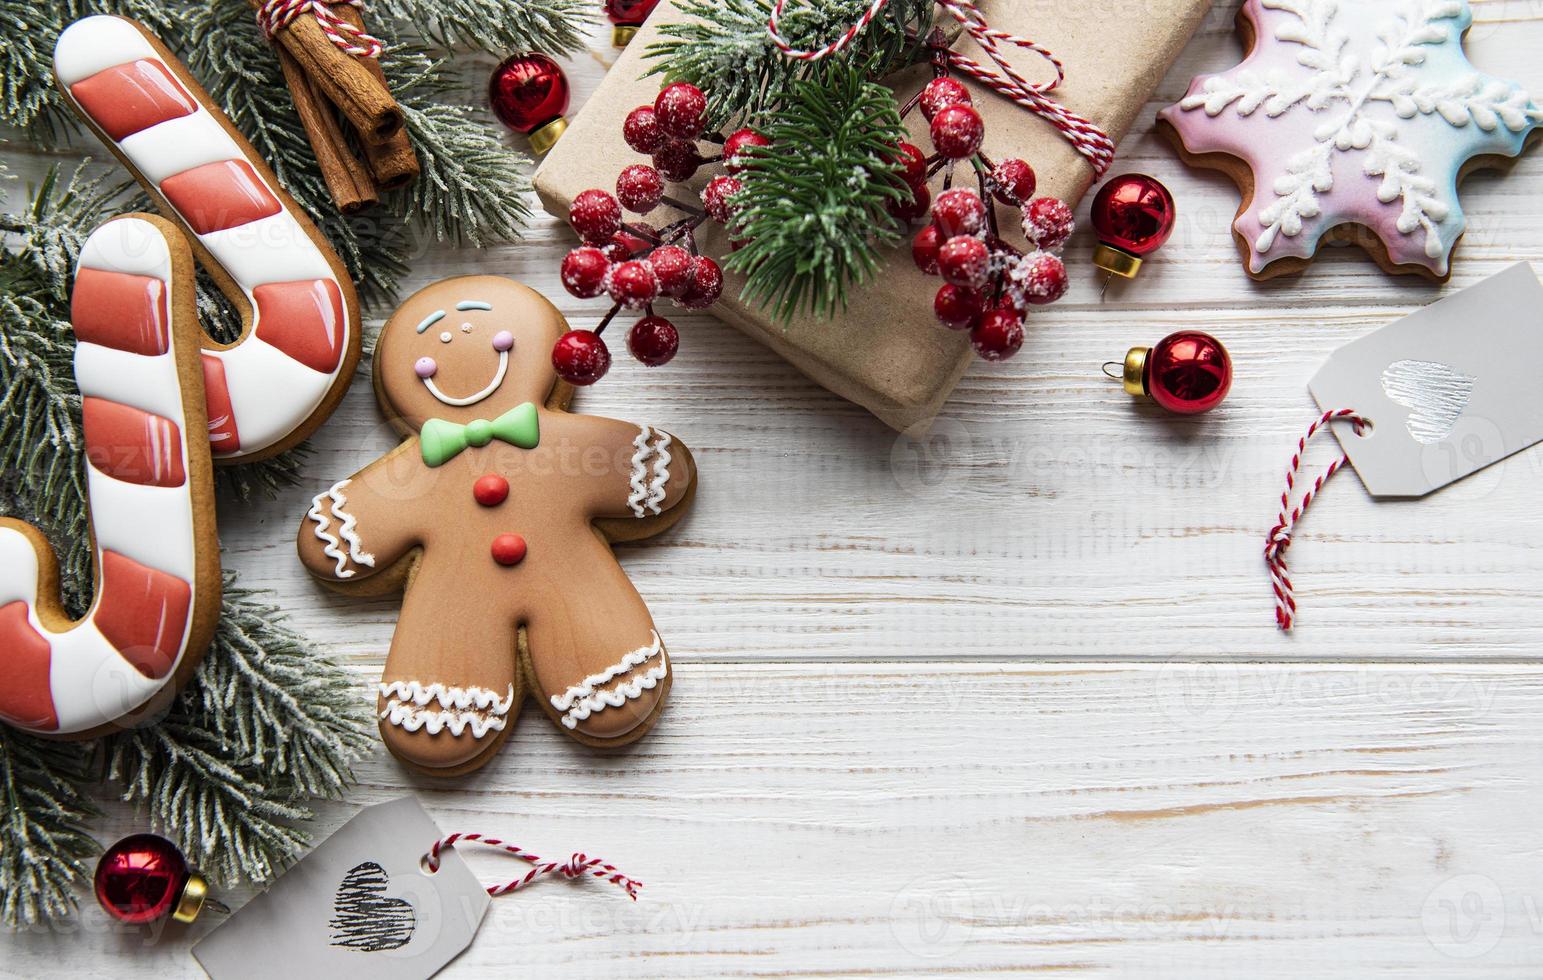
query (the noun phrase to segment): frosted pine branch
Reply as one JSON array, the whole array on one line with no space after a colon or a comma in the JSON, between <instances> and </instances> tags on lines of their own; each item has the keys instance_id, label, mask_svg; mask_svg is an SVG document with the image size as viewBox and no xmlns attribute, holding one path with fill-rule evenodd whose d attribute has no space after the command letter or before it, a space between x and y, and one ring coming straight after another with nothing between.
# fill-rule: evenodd
<instances>
[{"instance_id":1,"label":"frosted pine branch","mask_svg":"<svg viewBox=\"0 0 1543 980\"><path fill-rule=\"evenodd\" d=\"M671 81L684 80L697 85L708 95L710 121L715 127L737 117L757 117L775 109L796 81L810 76L812 64L787 58L772 42L766 30L773 0L686 0L680 6L687 19L661 28L663 39L651 46L647 54L658 62L651 70ZM934 16L934 0L893 0L841 55L828 60L868 65L875 80L914 60L923 50L921 42ZM789 0L781 22L784 36L797 47L819 46L839 38L871 6L871 0Z\"/></svg>"},{"instance_id":2,"label":"frosted pine branch","mask_svg":"<svg viewBox=\"0 0 1543 980\"><path fill-rule=\"evenodd\" d=\"M12 926L27 925L67 915L78 906L74 888L90 880L90 861L98 846L86 831L86 824L97 812L81 790L90 781L87 746L39 739L0 726L0 872L0 920Z\"/></svg>"}]
</instances>

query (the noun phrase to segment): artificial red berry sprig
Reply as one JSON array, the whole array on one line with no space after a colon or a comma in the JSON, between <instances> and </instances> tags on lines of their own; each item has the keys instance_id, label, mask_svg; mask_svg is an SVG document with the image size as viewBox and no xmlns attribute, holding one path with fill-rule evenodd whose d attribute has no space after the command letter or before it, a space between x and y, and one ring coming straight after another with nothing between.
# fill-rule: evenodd
<instances>
[{"instance_id":1,"label":"artificial red berry sprig","mask_svg":"<svg viewBox=\"0 0 1543 980\"><path fill-rule=\"evenodd\" d=\"M561 265L562 284L574 296L586 299L608 294L614 304L594 330L571 330L560 339L553 351L553 364L562 379L579 386L594 384L608 372L612 357L601 334L623 309L645 313L628 332L627 350L648 367L667 364L678 351L679 333L673 322L655 312L654 303L663 297L688 310L706 309L721 297L724 282L721 267L711 258L698 253L695 231L708 219L727 225L734 217L733 198L742 188L738 178L746 148L770 145L766 137L749 128L727 135L706 132L707 99L700 89L688 83L674 83L663 88L652 106L638 106L623 122L623 138L633 150L651 157L651 163L626 166L619 175L614 193L599 189L586 190L573 199L568 220L585 244L567 254ZM715 177L702 192L700 205L669 197L667 184L690 180L702 166L721 160L728 172ZM686 215L663 227L625 219L624 212L645 216L664 203ZM721 155L705 157L697 144L702 140L723 146Z\"/></svg>"},{"instance_id":2,"label":"artificial red berry sprig","mask_svg":"<svg viewBox=\"0 0 1543 980\"><path fill-rule=\"evenodd\" d=\"M947 60L934 57L936 77L902 109L902 117L919 108L929 123L934 152L930 157L909 142L897 147L902 176L913 195L891 208L897 217L910 222L930 214L930 223L913 238L912 255L919 270L946 280L935 297L934 310L939 322L950 329L969 332L973 348L984 359L996 361L1013 357L1023 344L1025 318L1033 306L1053 303L1064 295L1068 286L1066 267L1058 255L1075 227L1071 209L1059 199L1033 196L1038 181L1031 165L1018 158L994 163L981 152L985 127L966 86L947 74ZM1021 210L1025 235L1033 249L1024 253L1001 238L994 202ZM953 187L954 164L968 160L977 177L977 188ZM941 171L944 190L934 198L928 182Z\"/></svg>"}]
</instances>

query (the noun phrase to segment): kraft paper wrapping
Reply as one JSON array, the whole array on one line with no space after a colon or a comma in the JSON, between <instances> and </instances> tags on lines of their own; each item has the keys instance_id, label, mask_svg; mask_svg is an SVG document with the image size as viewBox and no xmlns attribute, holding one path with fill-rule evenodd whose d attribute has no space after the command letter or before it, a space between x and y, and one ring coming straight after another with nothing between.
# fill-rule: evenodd
<instances>
[{"instance_id":1,"label":"kraft paper wrapping","mask_svg":"<svg viewBox=\"0 0 1543 980\"><path fill-rule=\"evenodd\" d=\"M827 389L862 406L897 431L930 424L974 358L966 336L940 327L931 310L940 281L917 270L909 254L909 237L887 255L885 269L864 287L851 292L847 312L830 321L803 316L785 325L739 298L742 278L729 275L723 298L712 310L721 319L763 343ZM1054 97L1104 128L1117 141L1124 136L1211 6L1209 0L982 0L979 6L991 25L1044 43L1063 60L1068 74ZM656 62L644 56L662 24L683 19L675 0L664 0L536 172L534 184L546 210L565 219L574 196L594 186L611 190L622 167L648 161L625 145L620 133L625 116L638 105L651 104L661 84L659 76L642 76ZM986 127L985 153L993 158L1020 157L1031 163L1039 177L1038 194L1056 196L1075 206L1094 181L1092 166L1047 122L970 79ZM920 65L890 78L901 103L921 88L931 71ZM1048 68L1031 52L1012 49L1008 59L1033 81L1048 77ZM721 227L710 223L697 232L704 252L717 257L729 252ZM918 111L908 119L916 145L929 149L924 120ZM1004 208L1003 234L1022 247L1021 229ZM663 206L645 220L657 226L679 216ZM689 185L696 193L720 167L705 167ZM988 59L965 37L956 48L984 63ZM1072 275L1086 274L1092 266L1073 260Z\"/></svg>"}]
</instances>

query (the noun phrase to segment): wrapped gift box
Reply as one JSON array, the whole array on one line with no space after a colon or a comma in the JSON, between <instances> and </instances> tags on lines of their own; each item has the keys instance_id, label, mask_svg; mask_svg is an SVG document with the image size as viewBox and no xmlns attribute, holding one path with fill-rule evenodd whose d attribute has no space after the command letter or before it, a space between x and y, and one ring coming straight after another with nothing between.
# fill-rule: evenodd
<instances>
[{"instance_id":1,"label":"wrapped gift box","mask_svg":"<svg viewBox=\"0 0 1543 980\"><path fill-rule=\"evenodd\" d=\"M826 388L862 406L898 431L930 423L974 358L966 337L938 326L931 305L940 282L916 270L906 241L887 255L885 269L866 286L852 291L847 311L832 321L802 316L785 325L739 297L741 279L731 274L715 314L768 346ZM1210 6L1210 0L1164 0L1139 4L1124 0L982 0L980 8L992 26L1035 39L1057 54L1068 74L1054 95L1058 101L1091 119L1118 141L1126 133ZM620 136L623 119L637 105L652 103L662 81L644 73L656 62L644 56L662 24L683 18L674 0L664 0L539 168L534 183L546 210L565 219L572 199L588 187L612 188L622 167L647 160L630 149ZM1093 183L1093 168L1050 124L972 80L970 84L986 126L985 152L994 159L1017 156L1030 162L1039 176L1038 194L1056 196L1074 205ZM916 66L891 78L901 102L932 77L927 66ZM709 225L698 237L705 252L718 257L728 253L721 228ZM1032 80L1046 76L1035 55L1014 49L1010 57ZM917 146L930 147L920 112L908 119ZM697 192L719 168L704 167L690 186ZM1023 245L1017 221L1004 221L1003 231ZM981 61L987 60L965 37L959 49ZM664 208L649 220L661 224Z\"/></svg>"}]
</instances>

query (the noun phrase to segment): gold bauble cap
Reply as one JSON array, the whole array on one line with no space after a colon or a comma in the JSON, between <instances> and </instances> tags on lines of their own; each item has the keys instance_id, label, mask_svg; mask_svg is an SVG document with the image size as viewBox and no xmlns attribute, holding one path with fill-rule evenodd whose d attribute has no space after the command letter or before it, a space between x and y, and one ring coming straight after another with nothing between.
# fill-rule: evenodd
<instances>
[{"instance_id":1,"label":"gold bauble cap","mask_svg":"<svg viewBox=\"0 0 1543 980\"><path fill-rule=\"evenodd\" d=\"M1146 362L1151 351L1151 347L1136 347L1129 350L1123 363L1122 378L1122 386L1128 394L1139 397L1148 395L1145 379Z\"/></svg>"},{"instance_id":2,"label":"gold bauble cap","mask_svg":"<svg viewBox=\"0 0 1543 980\"><path fill-rule=\"evenodd\" d=\"M184 924L193 922L204 908L208 893L207 881L197 873L191 872L176 906L172 913L172 918L176 921Z\"/></svg>"},{"instance_id":3,"label":"gold bauble cap","mask_svg":"<svg viewBox=\"0 0 1543 980\"><path fill-rule=\"evenodd\" d=\"M640 28L636 25L614 25L613 30L613 47L622 48L626 47L637 34Z\"/></svg>"},{"instance_id":4,"label":"gold bauble cap","mask_svg":"<svg viewBox=\"0 0 1543 980\"><path fill-rule=\"evenodd\" d=\"M543 155L551 149L569 126L566 118L560 117L533 131L528 137L532 150L538 155Z\"/></svg>"},{"instance_id":5,"label":"gold bauble cap","mask_svg":"<svg viewBox=\"0 0 1543 980\"><path fill-rule=\"evenodd\" d=\"M1093 255L1094 264L1108 273L1130 279L1136 276L1142 264L1142 259L1130 253L1101 243L1095 249Z\"/></svg>"}]
</instances>

